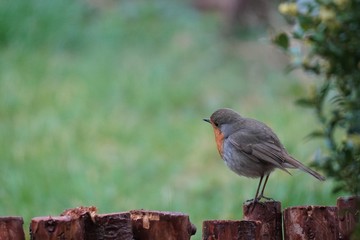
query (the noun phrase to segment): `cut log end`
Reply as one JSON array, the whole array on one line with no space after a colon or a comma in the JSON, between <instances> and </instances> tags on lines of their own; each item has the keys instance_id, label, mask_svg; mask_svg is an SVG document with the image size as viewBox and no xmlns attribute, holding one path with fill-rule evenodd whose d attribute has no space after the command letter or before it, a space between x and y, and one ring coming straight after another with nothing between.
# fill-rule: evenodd
<instances>
[{"instance_id":1,"label":"cut log end","mask_svg":"<svg viewBox=\"0 0 360 240\"><path fill-rule=\"evenodd\" d=\"M190 221L188 215L182 213L172 212L151 211L141 210L134 210L130 212L132 224L132 228L135 239L152 239L165 240L172 239L185 240L189 240L191 236L196 233L196 228Z\"/></svg>"},{"instance_id":2,"label":"cut log end","mask_svg":"<svg viewBox=\"0 0 360 240\"><path fill-rule=\"evenodd\" d=\"M333 206L298 206L296 207L291 207L284 210L284 229L285 239L322 239L335 240L339 239L337 211L337 207Z\"/></svg>"},{"instance_id":3,"label":"cut log end","mask_svg":"<svg viewBox=\"0 0 360 240\"><path fill-rule=\"evenodd\" d=\"M243 206L244 220L260 221L262 223L260 233L261 239L265 239L282 240L282 220L281 207L281 203L277 201L266 201L264 202L245 202Z\"/></svg>"},{"instance_id":4,"label":"cut log end","mask_svg":"<svg viewBox=\"0 0 360 240\"><path fill-rule=\"evenodd\" d=\"M25 234L23 230L23 218L21 217L10 216L8 217L0 217L0 230L1 228L0 235L0 239L12 239L25 240Z\"/></svg>"},{"instance_id":5,"label":"cut log end","mask_svg":"<svg viewBox=\"0 0 360 240\"><path fill-rule=\"evenodd\" d=\"M261 223L257 221L248 221L244 220L240 221L234 220L208 220L203 222L203 231L202 240L232 240L255 239L260 239L260 235Z\"/></svg>"}]
</instances>

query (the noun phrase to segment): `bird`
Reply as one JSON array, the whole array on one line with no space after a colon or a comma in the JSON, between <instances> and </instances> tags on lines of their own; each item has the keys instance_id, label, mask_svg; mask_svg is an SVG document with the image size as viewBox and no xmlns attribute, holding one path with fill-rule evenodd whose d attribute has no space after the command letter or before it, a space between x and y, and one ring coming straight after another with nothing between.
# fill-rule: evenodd
<instances>
[{"instance_id":1,"label":"bird","mask_svg":"<svg viewBox=\"0 0 360 240\"><path fill-rule=\"evenodd\" d=\"M248 200L253 202L253 206L262 199L271 200L273 199L264 196L264 191L271 172L278 168L292 175L287 169L299 169L311 175L321 181L325 181L325 177L315 171L304 165L289 154L277 136L269 126L257 120L249 118L243 117L234 110L227 108L222 108L217 110L208 118L202 119L211 124L213 128L217 150L227 166L234 172L239 175L251 178L260 178L254 199Z\"/></svg>"}]
</instances>

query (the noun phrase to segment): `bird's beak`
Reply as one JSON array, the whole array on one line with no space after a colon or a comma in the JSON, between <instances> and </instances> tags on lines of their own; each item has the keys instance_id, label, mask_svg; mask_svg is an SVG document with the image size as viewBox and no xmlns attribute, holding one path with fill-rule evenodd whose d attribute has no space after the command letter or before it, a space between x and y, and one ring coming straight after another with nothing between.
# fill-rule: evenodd
<instances>
[{"instance_id":1,"label":"bird's beak","mask_svg":"<svg viewBox=\"0 0 360 240\"><path fill-rule=\"evenodd\" d=\"M204 118L203 121L210 123L211 123L210 120L211 119Z\"/></svg>"}]
</instances>

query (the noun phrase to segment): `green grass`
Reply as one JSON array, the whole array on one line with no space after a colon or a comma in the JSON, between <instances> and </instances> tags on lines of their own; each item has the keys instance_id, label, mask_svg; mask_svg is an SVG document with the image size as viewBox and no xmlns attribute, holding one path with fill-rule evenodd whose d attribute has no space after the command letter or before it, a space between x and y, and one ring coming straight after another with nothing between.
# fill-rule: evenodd
<instances>
[{"instance_id":1,"label":"green grass","mask_svg":"<svg viewBox=\"0 0 360 240\"><path fill-rule=\"evenodd\" d=\"M245 115L268 123L278 134L292 155L308 164L319 143L304 141L304 137L316 126L311 112L294 106L293 101L304 92L304 84L293 75L285 75L282 68L272 66L278 53L274 50L274 58L267 60L261 49L268 49L266 44L254 41L255 50L247 53L253 60L248 60L242 51L238 51L240 44L228 44L219 36L216 20L198 14L178 3L157 2L149 3L130 1L110 8L89 10L79 6L73 6L73 18L64 23L58 14L66 10L67 6L48 6L50 17L44 40L39 36L42 24L31 33L27 28L3 35L0 62L0 215L22 215L26 222L26 230L31 217L57 215L65 209L79 206L96 205L101 213L141 209L179 211L187 213L199 229L195 239L201 238L201 221L208 219L238 219L242 217L242 203L254 195L258 181L237 176L225 167L216 150L212 130L202 119L221 107L231 107ZM292 171L293 177L278 171L271 176L266 194L282 202L283 207L311 204L335 204L335 196L331 195L331 182L322 183L302 172ZM32 18L44 23L47 17L36 7ZM26 18L22 11L11 9L20 17ZM12 28L2 22L2 29Z\"/></svg>"}]
</instances>

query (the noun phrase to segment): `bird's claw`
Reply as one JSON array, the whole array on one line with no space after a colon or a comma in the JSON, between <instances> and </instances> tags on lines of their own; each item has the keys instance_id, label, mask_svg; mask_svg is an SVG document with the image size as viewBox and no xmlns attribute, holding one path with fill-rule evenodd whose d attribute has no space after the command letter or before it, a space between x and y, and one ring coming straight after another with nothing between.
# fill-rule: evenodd
<instances>
[{"instance_id":1,"label":"bird's claw","mask_svg":"<svg viewBox=\"0 0 360 240\"><path fill-rule=\"evenodd\" d=\"M256 204L264 205L263 204L265 203L260 202L258 198L254 198L256 199L252 199L245 201L249 203L250 212L252 212L255 208Z\"/></svg>"},{"instance_id":2,"label":"bird's claw","mask_svg":"<svg viewBox=\"0 0 360 240\"><path fill-rule=\"evenodd\" d=\"M261 201L259 200L264 199L267 201L276 201L272 198L267 197L265 196L261 195L255 199L257 199L257 201Z\"/></svg>"},{"instance_id":3,"label":"bird's claw","mask_svg":"<svg viewBox=\"0 0 360 240\"><path fill-rule=\"evenodd\" d=\"M267 201L276 201L273 199L262 195L260 196L256 197L258 198L250 199L245 201L246 203L250 203L251 206L252 204L250 211L252 212L254 209L256 204L259 204L264 205L264 203L260 201L262 200L260 199L265 199Z\"/></svg>"},{"instance_id":4,"label":"bird's claw","mask_svg":"<svg viewBox=\"0 0 360 240\"><path fill-rule=\"evenodd\" d=\"M269 197L263 196L258 196L258 197L254 199L250 199L245 201L246 203L251 202L260 202L260 200L265 199L267 201L275 201L274 199Z\"/></svg>"}]
</instances>

